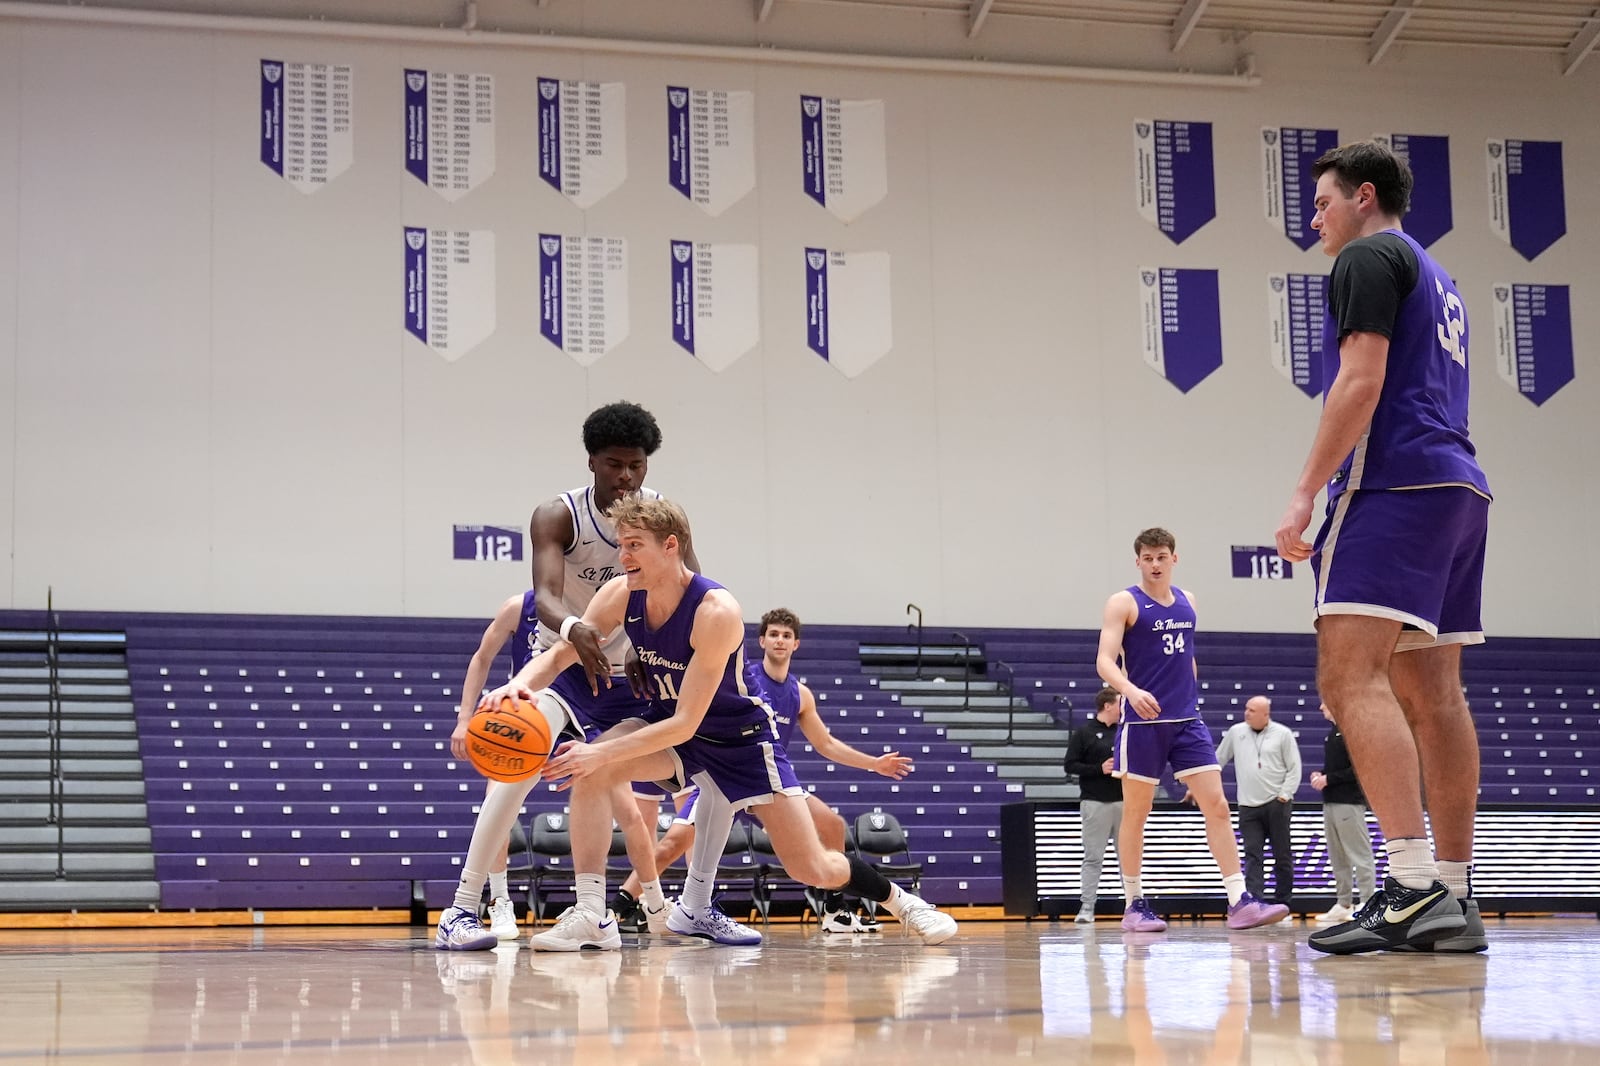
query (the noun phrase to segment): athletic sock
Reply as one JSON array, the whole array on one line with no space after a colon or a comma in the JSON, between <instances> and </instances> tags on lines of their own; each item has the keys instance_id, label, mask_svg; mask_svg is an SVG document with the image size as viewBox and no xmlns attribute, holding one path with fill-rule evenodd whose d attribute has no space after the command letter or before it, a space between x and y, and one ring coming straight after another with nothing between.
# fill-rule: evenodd
<instances>
[{"instance_id":1,"label":"athletic sock","mask_svg":"<svg viewBox=\"0 0 1600 1066\"><path fill-rule=\"evenodd\" d=\"M1461 861L1439 859L1437 863L1440 879L1458 900L1464 900L1471 897L1471 875L1472 865L1471 860Z\"/></svg>"},{"instance_id":2,"label":"athletic sock","mask_svg":"<svg viewBox=\"0 0 1600 1066\"><path fill-rule=\"evenodd\" d=\"M684 910L693 915L697 915L709 906L716 875L715 869L701 870L691 865L684 883L679 903Z\"/></svg>"},{"instance_id":3,"label":"athletic sock","mask_svg":"<svg viewBox=\"0 0 1600 1066\"><path fill-rule=\"evenodd\" d=\"M1243 873L1224 876L1223 883L1227 893L1230 907L1237 905L1246 891L1246 882Z\"/></svg>"},{"instance_id":4,"label":"athletic sock","mask_svg":"<svg viewBox=\"0 0 1600 1066\"><path fill-rule=\"evenodd\" d=\"M484 872L463 868L453 905L472 914L477 914L485 882L488 876Z\"/></svg>"},{"instance_id":5,"label":"athletic sock","mask_svg":"<svg viewBox=\"0 0 1600 1066\"><path fill-rule=\"evenodd\" d=\"M659 880L641 883L639 900L652 912L658 911L665 906L665 897Z\"/></svg>"},{"instance_id":6,"label":"athletic sock","mask_svg":"<svg viewBox=\"0 0 1600 1066\"><path fill-rule=\"evenodd\" d=\"M605 891L605 876L601 874L576 874L576 905L579 910L596 919L603 918L606 912Z\"/></svg>"},{"instance_id":7,"label":"athletic sock","mask_svg":"<svg viewBox=\"0 0 1600 1066\"><path fill-rule=\"evenodd\" d=\"M1125 903L1130 904L1134 900L1142 897L1142 874L1124 878Z\"/></svg>"},{"instance_id":8,"label":"athletic sock","mask_svg":"<svg viewBox=\"0 0 1600 1066\"><path fill-rule=\"evenodd\" d=\"M491 899L509 899L509 891L507 881L507 870L502 870L489 874L489 889Z\"/></svg>"},{"instance_id":9,"label":"athletic sock","mask_svg":"<svg viewBox=\"0 0 1600 1066\"><path fill-rule=\"evenodd\" d=\"M1428 842L1425 838L1402 838L1387 840L1384 845L1388 860L1388 874L1405 887L1424 890L1439 878L1439 870L1435 863Z\"/></svg>"}]
</instances>

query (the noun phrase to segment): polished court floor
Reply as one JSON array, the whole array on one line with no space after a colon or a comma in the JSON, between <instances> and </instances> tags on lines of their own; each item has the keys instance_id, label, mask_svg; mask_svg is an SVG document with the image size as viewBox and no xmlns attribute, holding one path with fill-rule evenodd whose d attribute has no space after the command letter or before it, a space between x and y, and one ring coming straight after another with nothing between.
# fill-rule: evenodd
<instances>
[{"instance_id":1,"label":"polished court floor","mask_svg":"<svg viewBox=\"0 0 1600 1066\"><path fill-rule=\"evenodd\" d=\"M883 936L830 937L793 925L773 926L763 947L741 950L678 942L584 955L535 954L517 945L486 953L435 953L427 931L402 927L0 931L0 1062L144 1063L625 1064L727 1063L952 1065L1030 1058L1044 1062L1322 1064L1600 1063L1600 927L1593 918L1491 921L1488 955L1327 957L1307 949L1303 924L1232 933L1218 923L1176 924L1166 934L1125 934L1114 924L966 923L959 938L934 949L903 938L892 924Z\"/></svg>"}]
</instances>

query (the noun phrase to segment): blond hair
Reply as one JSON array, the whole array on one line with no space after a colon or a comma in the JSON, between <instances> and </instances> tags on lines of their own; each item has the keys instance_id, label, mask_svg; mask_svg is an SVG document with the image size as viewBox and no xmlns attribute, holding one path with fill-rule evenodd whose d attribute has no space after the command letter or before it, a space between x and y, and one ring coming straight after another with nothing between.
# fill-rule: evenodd
<instances>
[{"instance_id":1,"label":"blond hair","mask_svg":"<svg viewBox=\"0 0 1600 1066\"><path fill-rule=\"evenodd\" d=\"M678 537L680 550L690 542L689 519L680 506L664 498L646 498L636 493L620 497L605 513L619 530L624 527L649 533L662 544L669 535Z\"/></svg>"}]
</instances>

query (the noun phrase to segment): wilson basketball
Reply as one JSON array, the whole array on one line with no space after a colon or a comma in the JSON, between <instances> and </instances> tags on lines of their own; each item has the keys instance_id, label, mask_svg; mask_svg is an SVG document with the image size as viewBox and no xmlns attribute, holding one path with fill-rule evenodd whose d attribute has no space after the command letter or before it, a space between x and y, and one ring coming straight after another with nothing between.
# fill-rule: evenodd
<instances>
[{"instance_id":1,"label":"wilson basketball","mask_svg":"<svg viewBox=\"0 0 1600 1066\"><path fill-rule=\"evenodd\" d=\"M552 746L551 730L545 716L534 703L507 697L495 706L478 710L468 724L466 744L469 760L477 771L486 777L503 782L523 781L539 773L549 756Z\"/></svg>"}]
</instances>

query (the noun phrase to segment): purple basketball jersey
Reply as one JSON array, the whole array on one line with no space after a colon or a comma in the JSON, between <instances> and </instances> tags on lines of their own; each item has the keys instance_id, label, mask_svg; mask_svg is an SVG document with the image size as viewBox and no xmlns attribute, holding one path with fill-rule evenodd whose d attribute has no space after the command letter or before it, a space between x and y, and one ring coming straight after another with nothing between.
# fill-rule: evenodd
<instances>
[{"instance_id":1,"label":"purple basketball jersey","mask_svg":"<svg viewBox=\"0 0 1600 1066\"><path fill-rule=\"evenodd\" d=\"M683 675L692 654L691 637L695 614L706 593L723 586L696 573L672 615L658 629L651 631L646 620L646 591L630 591L625 618L626 631L657 690L654 702L664 715L675 713ZM742 648L730 653L706 714L694 736L715 742L738 744L777 739L771 711L759 696L751 692L745 681Z\"/></svg>"},{"instance_id":2,"label":"purple basketball jersey","mask_svg":"<svg viewBox=\"0 0 1600 1066\"><path fill-rule=\"evenodd\" d=\"M1451 276L1406 234L1391 230L1352 242L1340 254L1341 260L1359 243L1399 239L1416 255L1419 276L1412 290L1401 298L1390 335L1384 383L1368 430L1328 484L1329 504L1345 489L1401 489L1455 484L1469 486L1487 498L1489 489L1468 434L1469 375L1467 362L1468 330L1464 304ZM1340 367L1340 322L1345 310L1341 294L1330 287L1330 307L1323 324L1324 401ZM1335 260L1335 278L1340 276L1340 263Z\"/></svg>"},{"instance_id":3,"label":"purple basketball jersey","mask_svg":"<svg viewBox=\"0 0 1600 1066\"><path fill-rule=\"evenodd\" d=\"M1138 610L1138 620L1123 635L1122 665L1131 682L1153 695L1161 708L1159 721L1168 722L1199 718L1194 645L1197 615L1182 590L1175 586L1170 587L1175 600L1171 606L1162 606L1136 584L1128 589ZM1124 701L1124 722L1130 724L1144 723Z\"/></svg>"},{"instance_id":4,"label":"purple basketball jersey","mask_svg":"<svg viewBox=\"0 0 1600 1066\"><path fill-rule=\"evenodd\" d=\"M776 725L778 742L786 748L794 732L799 719L801 702L798 680L791 674L782 682L775 681L765 670L763 661L753 661L747 664L746 675L750 692L761 696L772 710Z\"/></svg>"},{"instance_id":5,"label":"purple basketball jersey","mask_svg":"<svg viewBox=\"0 0 1600 1066\"><path fill-rule=\"evenodd\" d=\"M518 624L512 640L511 651L513 663L513 674L520 673L537 651L540 627L535 606L536 590L531 588L523 594L522 609Z\"/></svg>"}]
</instances>

